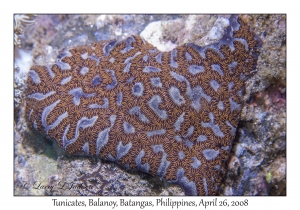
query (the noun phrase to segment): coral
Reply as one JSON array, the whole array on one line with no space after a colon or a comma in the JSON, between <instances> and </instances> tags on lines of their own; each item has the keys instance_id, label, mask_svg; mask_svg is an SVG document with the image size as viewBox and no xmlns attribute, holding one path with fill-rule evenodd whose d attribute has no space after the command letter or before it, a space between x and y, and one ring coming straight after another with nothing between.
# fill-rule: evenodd
<instances>
[{"instance_id":1,"label":"coral","mask_svg":"<svg viewBox=\"0 0 300 210\"><path fill-rule=\"evenodd\" d=\"M21 45L20 35L21 36L22 36L24 32L24 27L25 29L26 25L30 25L35 23L35 19L36 15L14 15L14 44L20 47Z\"/></svg>"},{"instance_id":2,"label":"coral","mask_svg":"<svg viewBox=\"0 0 300 210\"><path fill-rule=\"evenodd\" d=\"M26 113L33 128L57 141L58 145L71 154L94 155L119 163L124 166L159 176L172 183L176 183L182 186L187 195L215 195L225 170L225 163L229 155L240 115L244 83L255 69L259 44L258 40L247 25L234 14L228 21L228 26L224 32L224 37L216 43L205 47L200 47L194 44L181 45L170 52L161 52L138 36L131 36L121 41L105 41L71 49L63 49L58 56L55 64L46 66L32 66L29 73L26 96Z\"/></svg>"},{"instance_id":3,"label":"coral","mask_svg":"<svg viewBox=\"0 0 300 210\"><path fill-rule=\"evenodd\" d=\"M285 86L286 84L286 15L284 14L268 15L270 14L263 14L261 15L241 15L241 17L247 24L251 25L255 25L254 31L256 35L260 37L263 43L259 57L257 63L257 68L259 72L247 82L247 88L245 94L245 100L248 100L250 97L250 93L260 92L263 91L271 85L281 84Z\"/></svg>"},{"instance_id":4,"label":"coral","mask_svg":"<svg viewBox=\"0 0 300 210\"><path fill-rule=\"evenodd\" d=\"M48 183L55 187L53 190L46 190L46 195L91 195L101 196L108 195L106 196L135 195L147 195L158 196L163 194L168 195L183 195L184 193L179 186L170 184L165 185L162 180L160 180L148 174L140 174L136 171L132 171L129 173L119 167L114 163L101 160L96 161L85 157L81 157L76 159L69 159L63 158L59 159L59 165L56 174L50 174Z\"/></svg>"},{"instance_id":5,"label":"coral","mask_svg":"<svg viewBox=\"0 0 300 210\"><path fill-rule=\"evenodd\" d=\"M242 111L237 136L233 150L233 155L230 160L227 176L225 180L223 192L221 189L221 195L285 195L286 169L285 171L286 159L286 123L285 90L280 87L281 85L276 86L272 85L263 92L256 93L245 105Z\"/></svg>"},{"instance_id":6,"label":"coral","mask_svg":"<svg viewBox=\"0 0 300 210\"><path fill-rule=\"evenodd\" d=\"M15 104L14 102L15 108L19 106L21 104L24 97L24 93L27 75L30 68L32 64L32 58L31 54L20 49L17 49L16 55L15 58L15 64L14 81L15 81L14 85L14 89L15 93L14 96Z\"/></svg>"}]
</instances>

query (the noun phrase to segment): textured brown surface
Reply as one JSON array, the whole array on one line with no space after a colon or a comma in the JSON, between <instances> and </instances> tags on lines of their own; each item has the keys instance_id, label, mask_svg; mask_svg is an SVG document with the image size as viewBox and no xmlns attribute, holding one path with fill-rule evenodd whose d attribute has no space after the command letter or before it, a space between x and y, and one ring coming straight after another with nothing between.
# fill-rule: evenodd
<instances>
[{"instance_id":1,"label":"textured brown surface","mask_svg":"<svg viewBox=\"0 0 300 210\"><path fill-rule=\"evenodd\" d=\"M27 115L32 124L36 129L54 139L70 154L82 154L95 155L118 162L123 165L163 177L168 181L179 183L185 190L187 194L214 195L216 191L224 170L224 162L227 160L239 118L241 105L240 106L245 77L255 68L257 42L246 24L240 22L239 30L234 32L230 40L224 40L219 43L219 50L214 46L206 48L205 57L199 53L202 49L192 44L187 44L179 47L171 52L161 53L154 47L137 36L130 37L123 41L115 42L102 42L67 50L62 50L56 65L50 66L33 66L29 74L27 94ZM150 78L159 78L160 82L155 85ZM232 17L229 28L234 27L235 21ZM73 143L63 140L65 135L66 140L74 139ZM149 132L157 131L152 136ZM48 112L46 107L52 107ZM141 108L132 110L135 106ZM122 100L119 99L122 92ZM161 54L161 63L159 58Z\"/></svg>"}]
</instances>

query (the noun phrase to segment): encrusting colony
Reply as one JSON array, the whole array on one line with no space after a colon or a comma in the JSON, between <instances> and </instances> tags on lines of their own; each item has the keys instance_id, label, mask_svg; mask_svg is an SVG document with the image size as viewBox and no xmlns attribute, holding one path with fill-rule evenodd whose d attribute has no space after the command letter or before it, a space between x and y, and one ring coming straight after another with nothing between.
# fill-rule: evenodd
<instances>
[{"instance_id":1,"label":"encrusting colony","mask_svg":"<svg viewBox=\"0 0 300 210\"><path fill-rule=\"evenodd\" d=\"M56 140L59 146L71 154L97 155L102 158L114 161L128 167L162 177L166 180L181 185L188 195L216 195L235 134L241 109L241 101L245 80L255 68L257 57L258 40L246 24L234 15L229 20L229 24L222 39L217 43L203 48L193 44L187 44L178 47L170 52L161 52L138 36L131 36L121 41L106 41L61 51L55 64L51 66L33 66L29 72L26 100L27 104L26 113L32 126L37 130Z\"/></svg>"}]
</instances>

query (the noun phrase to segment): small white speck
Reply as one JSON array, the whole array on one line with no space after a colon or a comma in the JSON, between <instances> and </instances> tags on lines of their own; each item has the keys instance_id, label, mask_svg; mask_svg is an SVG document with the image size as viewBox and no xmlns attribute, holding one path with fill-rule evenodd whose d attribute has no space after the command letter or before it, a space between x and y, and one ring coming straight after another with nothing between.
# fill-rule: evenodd
<instances>
[{"instance_id":1,"label":"small white speck","mask_svg":"<svg viewBox=\"0 0 300 210\"><path fill-rule=\"evenodd\" d=\"M115 35L120 36L122 34L122 30L119 28L117 29L115 29Z\"/></svg>"}]
</instances>

